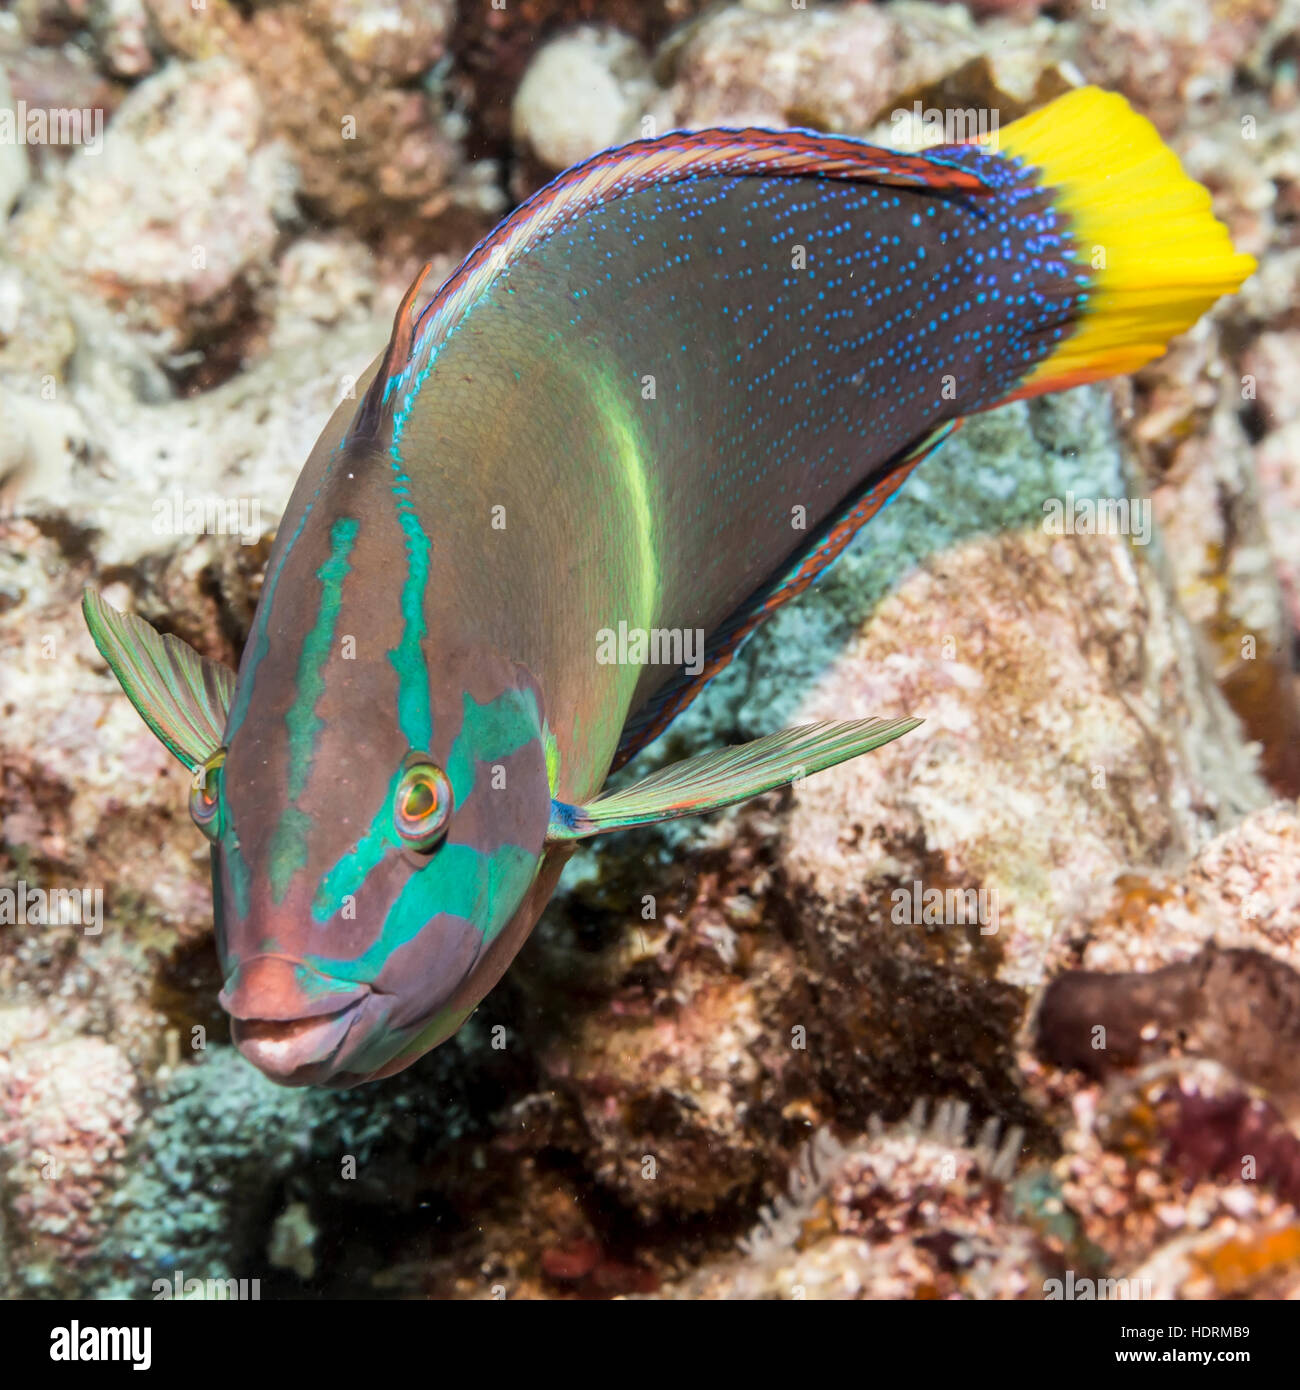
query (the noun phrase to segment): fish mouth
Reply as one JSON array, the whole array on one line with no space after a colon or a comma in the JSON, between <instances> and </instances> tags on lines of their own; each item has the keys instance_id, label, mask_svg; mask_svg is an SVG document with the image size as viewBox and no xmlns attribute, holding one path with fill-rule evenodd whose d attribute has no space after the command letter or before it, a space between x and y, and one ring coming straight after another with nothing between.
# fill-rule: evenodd
<instances>
[{"instance_id":1,"label":"fish mouth","mask_svg":"<svg viewBox=\"0 0 1300 1390\"><path fill-rule=\"evenodd\" d=\"M342 1048L370 993L365 991L335 1013L292 1019L231 1018L232 1040L242 1055L269 1078L283 1085L310 1085L325 1079L331 1072L333 1062Z\"/></svg>"}]
</instances>

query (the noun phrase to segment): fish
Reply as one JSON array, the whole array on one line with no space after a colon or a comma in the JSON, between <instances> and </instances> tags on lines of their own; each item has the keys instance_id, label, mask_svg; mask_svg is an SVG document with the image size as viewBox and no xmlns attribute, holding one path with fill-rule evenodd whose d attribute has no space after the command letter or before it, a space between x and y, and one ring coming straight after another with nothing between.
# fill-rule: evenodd
<instances>
[{"instance_id":1,"label":"fish","mask_svg":"<svg viewBox=\"0 0 1300 1390\"><path fill-rule=\"evenodd\" d=\"M1006 403L1136 370L1254 270L1152 125L1116 94L1080 87L1001 129L996 149L968 143L906 153L811 130L704 129L631 142L583 161L519 205L430 296L427 265L398 307L389 344L326 424L283 511L237 674L86 589L82 611L94 642L143 720L191 775L189 812L210 845L215 933L232 1042L253 1065L282 1085L352 1086L394 1074L454 1034L503 975L540 916L576 846L589 838L735 805L874 750L918 726L912 712L799 726L605 785L692 702L765 619L815 582L964 418Z\"/></svg>"}]
</instances>

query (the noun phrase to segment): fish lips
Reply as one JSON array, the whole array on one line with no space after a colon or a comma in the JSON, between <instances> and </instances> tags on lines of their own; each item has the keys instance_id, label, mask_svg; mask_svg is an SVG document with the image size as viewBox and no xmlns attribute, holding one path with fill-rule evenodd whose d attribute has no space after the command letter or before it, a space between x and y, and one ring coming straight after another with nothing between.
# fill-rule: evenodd
<instances>
[{"instance_id":1,"label":"fish lips","mask_svg":"<svg viewBox=\"0 0 1300 1390\"><path fill-rule=\"evenodd\" d=\"M218 997L231 1019L232 1041L243 1056L273 1081L290 1086L328 1083L338 1072L351 1035L360 1043L389 1008L370 986L332 979L286 957L258 957L238 968Z\"/></svg>"}]
</instances>

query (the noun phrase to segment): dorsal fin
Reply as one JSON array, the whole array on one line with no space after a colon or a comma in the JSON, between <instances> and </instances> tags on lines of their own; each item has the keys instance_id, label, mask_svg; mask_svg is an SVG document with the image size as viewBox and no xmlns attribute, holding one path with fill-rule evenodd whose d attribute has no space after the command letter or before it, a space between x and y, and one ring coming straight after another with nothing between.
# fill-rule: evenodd
<instances>
[{"instance_id":1,"label":"dorsal fin","mask_svg":"<svg viewBox=\"0 0 1300 1390\"><path fill-rule=\"evenodd\" d=\"M409 311L429 270L428 266L403 301L383 364L363 402L351 433L378 427L385 410L422 379L442 343L498 276L528 251L593 208L654 186L713 177L812 177L910 188L981 193L987 186L976 172L931 156L895 152L848 137L825 135L810 131L714 128L691 132L676 132L603 151L565 172L521 204L476 246L412 322Z\"/></svg>"},{"instance_id":2,"label":"dorsal fin","mask_svg":"<svg viewBox=\"0 0 1300 1390\"><path fill-rule=\"evenodd\" d=\"M433 268L432 262L427 262L402 298L395 315L392 334L380 366L365 395L349 428L349 435L366 436L376 432L382 418L386 383L404 368L409 359L417 318L412 310Z\"/></svg>"}]
</instances>

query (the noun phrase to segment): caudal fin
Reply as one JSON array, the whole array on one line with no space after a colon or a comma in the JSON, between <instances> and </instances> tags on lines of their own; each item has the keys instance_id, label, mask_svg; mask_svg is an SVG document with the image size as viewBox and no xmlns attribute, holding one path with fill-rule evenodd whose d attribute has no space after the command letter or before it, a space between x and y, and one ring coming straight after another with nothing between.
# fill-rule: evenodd
<instances>
[{"instance_id":1,"label":"caudal fin","mask_svg":"<svg viewBox=\"0 0 1300 1390\"><path fill-rule=\"evenodd\" d=\"M1059 205L1069 216L1080 270L1092 276L1085 309L1073 334L1031 372L1012 398L1036 395L1132 371L1163 353L1169 340L1188 328L1221 296L1235 291L1257 266L1252 257L1234 250L1227 229L1213 216L1209 191L1189 177L1153 125L1118 95L1089 86L1069 93L1001 130L998 150L1040 170L1043 185L1058 190Z\"/></svg>"}]
</instances>

